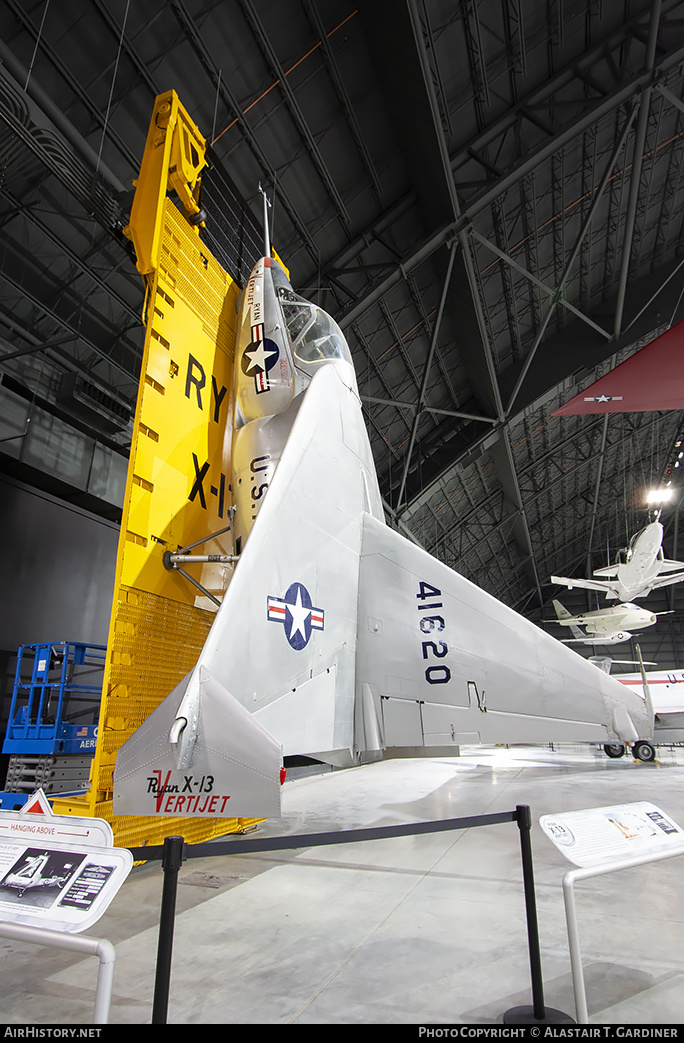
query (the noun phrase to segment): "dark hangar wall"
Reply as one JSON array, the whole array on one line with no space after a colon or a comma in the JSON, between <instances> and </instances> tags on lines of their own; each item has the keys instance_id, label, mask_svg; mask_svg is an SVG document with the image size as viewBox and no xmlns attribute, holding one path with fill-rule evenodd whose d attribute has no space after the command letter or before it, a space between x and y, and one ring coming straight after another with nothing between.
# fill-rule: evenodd
<instances>
[{"instance_id":1,"label":"dark hangar wall","mask_svg":"<svg viewBox=\"0 0 684 1043\"><path fill-rule=\"evenodd\" d=\"M0 612L0 735L4 736L16 664L16 652L19 645L47 641L82 641L99 644L107 643L119 530L118 525L0 474L0 545L3 551L0 561L0 589L2 593Z\"/></svg>"}]
</instances>

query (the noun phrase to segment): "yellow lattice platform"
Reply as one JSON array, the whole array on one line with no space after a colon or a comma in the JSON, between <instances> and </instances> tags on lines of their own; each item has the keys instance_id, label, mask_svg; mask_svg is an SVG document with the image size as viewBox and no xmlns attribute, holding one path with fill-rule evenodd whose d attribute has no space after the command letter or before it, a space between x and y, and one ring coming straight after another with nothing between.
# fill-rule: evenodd
<instances>
[{"instance_id":1,"label":"yellow lattice platform","mask_svg":"<svg viewBox=\"0 0 684 1043\"><path fill-rule=\"evenodd\" d=\"M196 180L203 164L205 142L172 91L157 99L134 203L130 231L147 284L147 328L121 530L97 744L88 794L80 798L54 798L55 813L96 816L111 822L116 843L125 847L159 843L168 835L183 835L191 844L242 829L258 820L169 817L114 817L112 809L112 776L118 749L194 666L214 617L209 604L183 576L164 568L163 555L227 527L229 502L228 482L231 429L229 421L238 287L202 243L196 230L166 194L171 184L188 208L194 204ZM175 139L180 134L193 142L193 149L180 150L197 161L181 183L173 154L181 155ZM215 568L201 580L208 589L223 589L230 576ZM230 535L214 538L207 553L232 554Z\"/></svg>"}]
</instances>

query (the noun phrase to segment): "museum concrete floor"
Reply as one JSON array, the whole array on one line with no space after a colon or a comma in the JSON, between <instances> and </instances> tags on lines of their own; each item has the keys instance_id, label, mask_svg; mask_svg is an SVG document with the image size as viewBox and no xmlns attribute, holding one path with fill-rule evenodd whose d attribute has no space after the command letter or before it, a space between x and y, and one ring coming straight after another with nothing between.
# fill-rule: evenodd
<instances>
[{"instance_id":1,"label":"museum concrete floor","mask_svg":"<svg viewBox=\"0 0 684 1043\"><path fill-rule=\"evenodd\" d=\"M185 861L180 873L168 1022L183 1024L499 1024L508 1009L532 1002L518 830L514 822L459 831L250 855L215 856ZM392 760L362 768L294 779L284 784L283 818L262 824L257 835L315 832L511 811L523 803L532 807L534 869L546 1004L575 1016L561 881L570 865L538 826L541 814L648 800L684 825L684 749L659 748L657 763L641 764L629 757L611 761L597 747L567 747L463 748L460 758ZM684 1023L684 894L680 857L586 881L577 886L579 921L590 1021L596 1024L658 1025ZM0 938L0 1022L7 1024L82 1025L92 1022L98 960ZM89 934L113 942L116 956L110 1025L151 1023L162 878L159 862L135 867L107 912Z\"/></svg>"}]
</instances>

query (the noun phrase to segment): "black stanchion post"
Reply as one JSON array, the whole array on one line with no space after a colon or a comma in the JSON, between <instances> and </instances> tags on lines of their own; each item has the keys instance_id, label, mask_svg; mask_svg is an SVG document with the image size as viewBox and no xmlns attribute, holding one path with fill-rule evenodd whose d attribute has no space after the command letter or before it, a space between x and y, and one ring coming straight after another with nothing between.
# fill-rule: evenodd
<instances>
[{"instance_id":1,"label":"black stanchion post","mask_svg":"<svg viewBox=\"0 0 684 1043\"><path fill-rule=\"evenodd\" d=\"M526 1005L512 1008L505 1012L503 1019L504 1024L575 1024L574 1019L563 1012L544 1006L543 984L534 881L531 842L531 812L528 805L517 805L516 810L518 827L520 832L521 852L529 950L532 988L533 1006Z\"/></svg>"},{"instance_id":2,"label":"black stanchion post","mask_svg":"<svg viewBox=\"0 0 684 1043\"><path fill-rule=\"evenodd\" d=\"M544 1001L531 846L531 815L529 805L518 805L515 812L505 812L489 815L397 826L243 840L234 840L226 844L192 845L187 857L198 857L301 848L402 836L415 836L427 833L516 821L520 832L523 875L532 983L533 1005L512 1008L503 1015L504 1024L575 1024L574 1019L565 1013L545 1006ZM184 837L167 837L162 848L132 848L134 858L162 857L164 877L152 1023L166 1024L168 1003L178 871L184 859Z\"/></svg>"},{"instance_id":3,"label":"black stanchion post","mask_svg":"<svg viewBox=\"0 0 684 1043\"><path fill-rule=\"evenodd\" d=\"M176 898L178 874L183 861L184 838L179 836L165 837L162 861L162 868L164 872L154 996L152 1018L152 1024L166 1024L167 1017L175 917Z\"/></svg>"}]
</instances>

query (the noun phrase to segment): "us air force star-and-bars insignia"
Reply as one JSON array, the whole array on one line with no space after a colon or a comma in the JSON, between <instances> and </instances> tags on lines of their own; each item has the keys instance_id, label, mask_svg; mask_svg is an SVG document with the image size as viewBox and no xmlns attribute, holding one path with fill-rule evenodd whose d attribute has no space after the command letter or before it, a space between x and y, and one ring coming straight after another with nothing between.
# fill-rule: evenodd
<instances>
[{"instance_id":1,"label":"us air force star-and-bars insignia","mask_svg":"<svg viewBox=\"0 0 684 1043\"><path fill-rule=\"evenodd\" d=\"M324 611L313 606L309 593L302 583L294 582L288 589L284 598L268 596L267 601L268 620L283 623L287 640L291 647L298 651L307 646L313 629L324 630Z\"/></svg>"},{"instance_id":2,"label":"us air force star-and-bars insignia","mask_svg":"<svg viewBox=\"0 0 684 1043\"><path fill-rule=\"evenodd\" d=\"M245 375L254 374L255 390L257 394L267 392L270 387L267 374L275 365L279 357L279 347L274 341L264 338L264 328L262 323L252 326L252 340L249 346L243 353L241 364L242 371Z\"/></svg>"},{"instance_id":3,"label":"us air force star-and-bars insignia","mask_svg":"<svg viewBox=\"0 0 684 1043\"><path fill-rule=\"evenodd\" d=\"M595 396L585 397L584 400L586 402L607 403L613 401L622 401L624 396L611 396L603 394Z\"/></svg>"}]
</instances>

